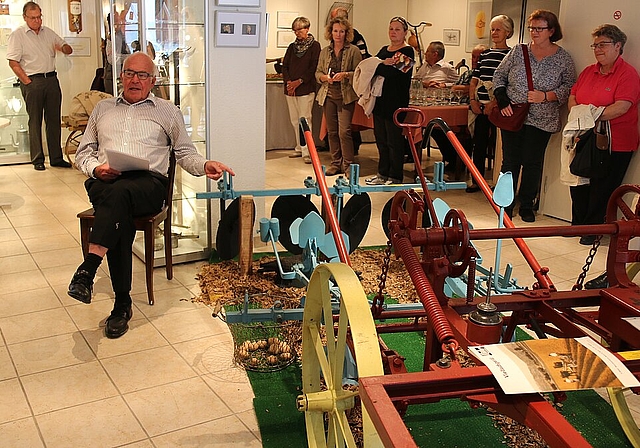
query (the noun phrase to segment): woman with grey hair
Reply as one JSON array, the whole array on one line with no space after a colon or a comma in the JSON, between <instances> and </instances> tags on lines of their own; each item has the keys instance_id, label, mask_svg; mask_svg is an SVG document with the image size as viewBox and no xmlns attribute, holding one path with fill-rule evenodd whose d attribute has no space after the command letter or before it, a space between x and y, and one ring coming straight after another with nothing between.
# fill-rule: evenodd
<instances>
[{"instance_id":1,"label":"woman with grey hair","mask_svg":"<svg viewBox=\"0 0 640 448\"><path fill-rule=\"evenodd\" d=\"M493 79L495 96L502 116L513 116L512 104L529 102L530 106L523 127L517 131L501 130L503 157L501 172L509 172L513 174L514 191L517 195L520 204L519 215L524 222L535 222L534 204L539 191L545 151L551 135L561 130L560 113L560 106L568 100L570 91L576 79L574 63L569 53L555 43L564 37L556 15L551 11L539 9L532 12L527 21L531 41L526 47L533 77L533 90L529 90L524 60L525 55L521 45L514 46L495 71ZM512 218L515 200L505 210L510 218Z\"/></svg>"},{"instance_id":2,"label":"woman with grey hair","mask_svg":"<svg viewBox=\"0 0 640 448\"><path fill-rule=\"evenodd\" d=\"M325 38L330 41L329 45L321 50L317 68L315 73L316 79L321 85L317 95L317 101L324 109L327 126L331 159L331 165L326 172L328 176L344 173L348 175L350 166L354 160L354 147L351 132L351 122L358 97L353 88L352 81L356 67L362 59L360 51L355 45L351 44L354 35L352 27L348 20L342 17L335 17L328 24L325 31Z\"/></svg>"},{"instance_id":3,"label":"woman with grey hair","mask_svg":"<svg viewBox=\"0 0 640 448\"><path fill-rule=\"evenodd\" d=\"M596 63L585 68L580 74L576 83L571 90L568 103L570 109L577 105L586 104L605 107L597 121L608 121L610 126L610 148L611 152L609 168L602 177L590 179L588 184L570 187L572 202L572 225L604 224L607 203L616 188L621 185L633 154L638 148L640 137L638 129L638 102L640 98L640 78L636 69L622 58L623 50L627 37L616 25L605 24L598 27L592 32L593 42L591 46L594 52ZM580 237L580 244L591 245L596 239L596 235L588 235Z\"/></svg>"},{"instance_id":4,"label":"woman with grey hair","mask_svg":"<svg viewBox=\"0 0 640 448\"><path fill-rule=\"evenodd\" d=\"M321 48L320 45L309 31L310 21L305 17L297 17L292 24L292 29L296 36L295 41L290 44L283 59L282 71L284 84L284 90L289 112L290 120L295 132L296 142L295 152L288 157L302 157L305 163L310 164L311 160L308 149L300 134L299 125L299 119L305 117L311 128L312 111L316 88L315 73Z\"/></svg>"},{"instance_id":5,"label":"woman with grey hair","mask_svg":"<svg viewBox=\"0 0 640 448\"><path fill-rule=\"evenodd\" d=\"M497 104L493 96L493 76L496 69L510 50L506 42L514 33L514 23L512 19L504 14L493 17L490 23L490 31L492 43L491 48L481 53L477 65L473 70L469 93L470 103L469 107L475 116L474 124L472 154L474 165L484 177L487 152L489 146L495 147L496 141L496 127L488 119L489 113ZM480 188L473 180L471 184L465 191L468 193L478 192Z\"/></svg>"}]
</instances>

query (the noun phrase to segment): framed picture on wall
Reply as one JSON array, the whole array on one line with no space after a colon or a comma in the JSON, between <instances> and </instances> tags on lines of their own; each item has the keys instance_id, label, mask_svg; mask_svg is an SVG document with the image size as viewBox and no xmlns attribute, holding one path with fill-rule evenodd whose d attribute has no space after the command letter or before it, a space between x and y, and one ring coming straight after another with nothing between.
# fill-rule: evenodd
<instances>
[{"instance_id":1,"label":"framed picture on wall","mask_svg":"<svg viewBox=\"0 0 640 448\"><path fill-rule=\"evenodd\" d=\"M456 46L460 45L460 29L443 29L443 42L445 45Z\"/></svg>"},{"instance_id":2,"label":"framed picture on wall","mask_svg":"<svg viewBox=\"0 0 640 448\"><path fill-rule=\"evenodd\" d=\"M238 6L255 7L259 7L260 5L260 0L217 0L217 5L220 6Z\"/></svg>"},{"instance_id":3,"label":"framed picture on wall","mask_svg":"<svg viewBox=\"0 0 640 448\"><path fill-rule=\"evenodd\" d=\"M299 16L299 12L283 11L277 11L277 28L282 29L291 29L293 21Z\"/></svg>"},{"instance_id":4,"label":"framed picture on wall","mask_svg":"<svg viewBox=\"0 0 640 448\"><path fill-rule=\"evenodd\" d=\"M296 37L293 31L289 30L277 30L277 48L287 48L294 40L295 42Z\"/></svg>"},{"instance_id":5,"label":"framed picture on wall","mask_svg":"<svg viewBox=\"0 0 640 448\"><path fill-rule=\"evenodd\" d=\"M490 24L492 8L492 0L467 0L468 4L467 20L466 39L465 52L471 52L476 45L481 44L490 46Z\"/></svg>"},{"instance_id":6,"label":"framed picture on wall","mask_svg":"<svg viewBox=\"0 0 640 448\"><path fill-rule=\"evenodd\" d=\"M215 44L219 47L259 47L260 13L231 12L223 11L216 11L215 30Z\"/></svg>"}]
</instances>

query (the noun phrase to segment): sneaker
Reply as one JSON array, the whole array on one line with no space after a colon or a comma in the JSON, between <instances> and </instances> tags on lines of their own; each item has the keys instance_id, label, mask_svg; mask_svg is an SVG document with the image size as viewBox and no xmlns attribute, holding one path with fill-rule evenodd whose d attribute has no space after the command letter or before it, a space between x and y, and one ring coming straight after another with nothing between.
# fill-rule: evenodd
<instances>
[{"instance_id":1,"label":"sneaker","mask_svg":"<svg viewBox=\"0 0 640 448\"><path fill-rule=\"evenodd\" d=\"M303 158L303 162L306 164L310 164L312 163L312 159L308 156L304 156Z\"/></svg>"},{"instance_id":2,"label":"sneaker","mask_svg":"<svg viewBox=\"0 0 640 448\"><path fill-rule=\"evenodd\" d=\"M334 166L330 166L325 172L326 176L333 176L339 174L343 173L342 172L339 168Z\"/></svg>"},{"instance_id":3,"label":"sneaker","mask_svg":"<svg viewBox=\"0 0 640 448\"><path fill-rule=\"evenodd\" d=\"M295 158L302 157L302 153L298 151L295 151L287 157L291 158Z\"/></svg>"},{"instance_id":4,"label":"sneaker","mask_svg":"<svg viewBox=\"0 0 640 448\"><path fill-rule=\"evenodd\" d=\"M365 179L365 183L369 185L380 185L385 184L383 183L389 179L387 178L382 176L376 175Z\"/></svg>"},{"instance_id":5,"label":"sneaker","mask_svg":"<svg viewBox=\"0 0 640 448\"><path fill-rule=\"evenodd\" d=\"M394 182L392 180L388 179L384 180L386 179L380 177L376 177L375 179L370 182L367 182L368 185L373 185L371 186L378 185L390 185Z\"/></svg>"}]
</instances>

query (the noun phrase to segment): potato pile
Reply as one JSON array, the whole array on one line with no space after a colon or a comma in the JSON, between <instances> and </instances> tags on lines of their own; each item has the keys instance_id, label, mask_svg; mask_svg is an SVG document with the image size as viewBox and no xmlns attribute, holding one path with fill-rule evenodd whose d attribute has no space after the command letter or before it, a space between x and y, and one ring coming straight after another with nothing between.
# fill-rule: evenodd
<instances>
[{"instance_id":1,"label":"potato pile","mask_svg":"<svg viewBox=\"0 0 640 448\"><path fill-rule=\"evenodd\" d=\"M236 352L236 361L249 370L275 370L283 368L290 364L295 359L295 352L286 341L284 341L277 337L270 337L266 339L252 340L247 340L237 347Z\"/></svg>"}]
</instances>

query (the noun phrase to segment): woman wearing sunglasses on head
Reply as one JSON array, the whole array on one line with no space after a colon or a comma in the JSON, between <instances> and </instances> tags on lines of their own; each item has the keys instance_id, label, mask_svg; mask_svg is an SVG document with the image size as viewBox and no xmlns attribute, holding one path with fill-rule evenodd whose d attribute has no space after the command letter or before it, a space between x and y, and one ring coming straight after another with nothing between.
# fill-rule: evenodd
<instances>
[{"instance_id":1,"label":"woman wearing sunglasses on head","mask_svg":"<svg viewBox=\"0 0 640 448\"><path fill-rule=\"evenodd\" d=\"M406 39L408 24L403 17L395 17L390 20L388 31L390 44L382 47L375 57L381 60L374 73L384 78L381 96L377 98L373 111L374 121L374 133L379 155L378 174L365 180L368 185L379 185L403 182L404 140L402 129L394 124L393 117L394 112L399 108L408 106L412 72L412 68L401 70L395 67L401 60L407 58L413 60L414 56L413 48L407 44Z\"/></svg>"},{"instance_id":2,"label":"woman wearing sunglasses on head","mask_svg":"<svg viewBox=\"0 0 640 448\"><path fill-rule=\"evenodd\" d=\"M495 97L502 116L513 116L512 104L529 103L530 107L523 127L518 132L501 130L503 158L501 172L511 172L513 176L514 188L520 203L519 215L524 222L535 222L534 203L538 194L543 166L545 150L551 135L561 129L559 110L561 105L567 102L571 88L576 79L574 62L568 52L555 43L564 37L556 15L551 11L539 9L534 11L527 19L531 42L526 46L530 62L534 89L529 91L523 50L520 44L514 47L496 69L493 80ZM515 201L505 209L509 217L513 215ZM518 190L518 180L521 173L521 180Z\"/></svg>"}]
</instances>

